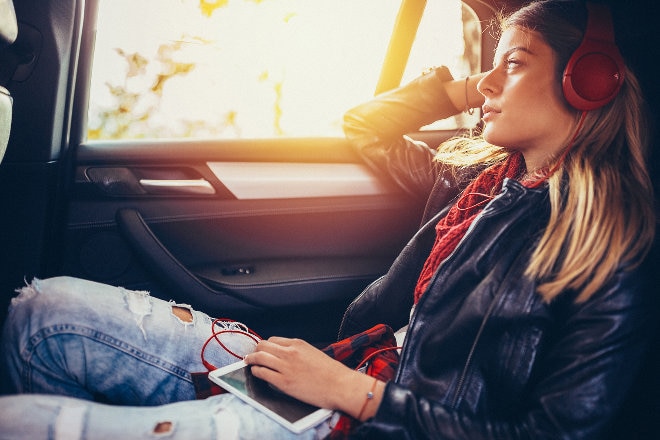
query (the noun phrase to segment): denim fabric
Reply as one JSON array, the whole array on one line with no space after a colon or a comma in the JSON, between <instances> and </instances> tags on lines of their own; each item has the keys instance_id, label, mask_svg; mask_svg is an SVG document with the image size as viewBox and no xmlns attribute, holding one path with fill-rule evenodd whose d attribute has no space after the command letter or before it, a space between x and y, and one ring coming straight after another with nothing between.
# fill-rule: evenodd
<instances>
[{"instance_id":1,"label":"denim fabric","mask_svg":"<svg viewBox=\"0 0 660 440\"><path fill-rule=\"evenodd\" d=\"M153 298L146 293L69 277L59 277L35 281L20 290L20 294L12 300L2 339L2 354L9 381L9 393L30 393L35 395L11 396L0 399L0 439L13 426L19 434L22 428L36 430L35 435L19 438L59 438L53 434L63 411L79 419L83 425L81 438L125 437L136 429L151 433L157 421L176 419L176 432L196 428L202 433L194 438L216 438L216 433L226 429L230 439L235 429L242 433L255 429L271 429L270 420L228 395L196 402L190 373L206 371L201 360L201 348L211 334L212 318L189 307ZM252 352L255 342L244 335L231 333L220 335L222 342L234 353L242 355ZM217 367L239 360L216 343L210 343L205 353L206 360ZM173 306L192 313L191 323L174 315ZM16 408L24 408L29 417L10 416L19 413ZM292 433L277 425L285 436ZM219 417L223 420L222 427L216 427Z\"/></svg>"},{"instance_id":2,"label":"denim fabric","mask_svg":"<svg viewBox=\"0 0 660 440\"><path fill-rule=\"evenodd\" d=\"M310 429L301 434L295 434L231 395L224 394L201 400L189 401L149 407L113 406L60 396L28 394L0 397L0 440L110 440L122 439L213 440L252 439L269 440L299 439L308 440L321 438L328 432L327 423L316 429Z\"/></svg>"}]
</instances>

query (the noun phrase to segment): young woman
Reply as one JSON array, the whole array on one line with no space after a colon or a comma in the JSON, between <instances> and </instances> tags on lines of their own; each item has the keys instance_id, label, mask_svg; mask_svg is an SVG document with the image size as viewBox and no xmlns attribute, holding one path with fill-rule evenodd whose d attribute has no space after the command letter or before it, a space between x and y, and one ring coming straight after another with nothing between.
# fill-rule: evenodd
<instances>
[{"instance_id":1,"label":"young woman","mask_svg":"<svg viewBox=\"0 0 660 440\"><path fill-rule=\"evenodd\" d=\"M642 97L633 73L622 66L615 79L623 81L611 100L590 110L570 105L562 85L565 68L583 38L588 15L583 3L553 0L534 2L505 19L492 70L467 80L454 80L443 67L346 113L346 133L370 165L383 169L412 194L429 196L424 223L385 276L367 288L347 310L340 331L345 338L383 323L396 330L405 342L393 377L379 379L359 373L301 340L275 337L245 347L237 337L231 350L243 350L255 376L306 402L332 409L356 419L349 434L357 438L498 438L599 438L620 406L640 361L649 334L650 300L639 266L654 239L653 195L644 162L646 144ZM5 357L16 391L71 396L22 395L0 398L0 424L6 433L34 438L67 431L74 438L136 437L165 433L174 438L288 438L294 435L227 395L162 405L195 397L190 373L204 369L198 358L201 345L210 333L210 318L202 313L164 303L141 293L65 278L32 282L14 301L4 336ZM482 104L484 128L480 138L451 140L434 151L402 135L423 125ZM305 439L328 434L326 423L301 435ZM215 365L230 362L220 349L213 359ZM126 405L161 405L150 407L108 406L90 400Z\"/></svg>"}]
</instances>

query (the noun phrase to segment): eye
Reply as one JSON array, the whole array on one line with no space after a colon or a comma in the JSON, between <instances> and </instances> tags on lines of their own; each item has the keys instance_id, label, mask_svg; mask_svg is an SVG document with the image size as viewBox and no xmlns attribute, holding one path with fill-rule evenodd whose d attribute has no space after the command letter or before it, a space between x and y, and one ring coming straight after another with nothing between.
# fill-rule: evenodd
<instances>
[{"instance_id":1,"label":"eye","mask_svg":"<svg viewBox=\"0 0 660 440\"><path fill-rule=\"evenodd\" d=\"M521 63L521 61L516 58L510 58L505 61L506 68L508 69L512 69L520 65Z\"/></svg>"}]
</instances>

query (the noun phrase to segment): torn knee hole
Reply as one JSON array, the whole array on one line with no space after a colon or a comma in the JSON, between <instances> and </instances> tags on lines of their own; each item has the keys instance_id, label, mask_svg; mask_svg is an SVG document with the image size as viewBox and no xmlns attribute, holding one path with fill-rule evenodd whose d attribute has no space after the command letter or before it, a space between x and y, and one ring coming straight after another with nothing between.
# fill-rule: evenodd
<instances>
[{"instance_id":1,"label":"torn knee hole","mask_svg":"<svg viewBox=\"0 0 660 440\"><path fill-rule=\"evenodd\" d=\"M191 311L189 308L178 306L172 306L172 313L183 322L192 322L193 320L193 316Z\"/></svg>"},{"instance_id":2,"label":"torn knee hole","mask_svg":"<svg viewBox=\"0 0 660 440\"><path fill-rule=\"evenodd\" d=\"M153 432L156 434L164 433L168 433L171 432L172 428L172 422L168 421L164 421L166 422L161 422L157 423L155 427Z\"/></svg>"}]
</instances>

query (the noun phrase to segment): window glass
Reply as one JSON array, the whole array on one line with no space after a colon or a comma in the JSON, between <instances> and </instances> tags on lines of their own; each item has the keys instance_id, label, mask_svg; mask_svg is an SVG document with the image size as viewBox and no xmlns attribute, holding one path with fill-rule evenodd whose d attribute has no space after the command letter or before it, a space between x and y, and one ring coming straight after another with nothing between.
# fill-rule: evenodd
<instances>
[{"instance_id":1,"label":"window glass","mask_svg":"<svg viewBox=\"0 0 660 440\"><path fill-rule=\"evenodd\" d=\"M446 65L450 70L455 78L463 78L471 74L478 73L481 69L481 24L476 14L470 7L459 2L445 1L427 1L426 7L415 38L403 77L402 84L408 82L425 70L438 65ZM433 129L455 129L461 127L473 127L480 121L480 113L475 111L473 115L462 113L450 118L436 122L422 129L428 130Z\"/></svg>"},{"instance_id":2,"label":"window glass","mask_svg":"<svg viewBox=\"0 0 660 440\"><path fill-rule=\"evenodd\" d=\"M373 96L401 0L100 0L88 116L88 139L187 138L249 138L291 136L342 136L341 121L345 110ZM447 64L457 76L466 73L465 52L460 0L429 2L413 49L404 82L421 73L427 66Z\"/></svg>"}]
</instances>

